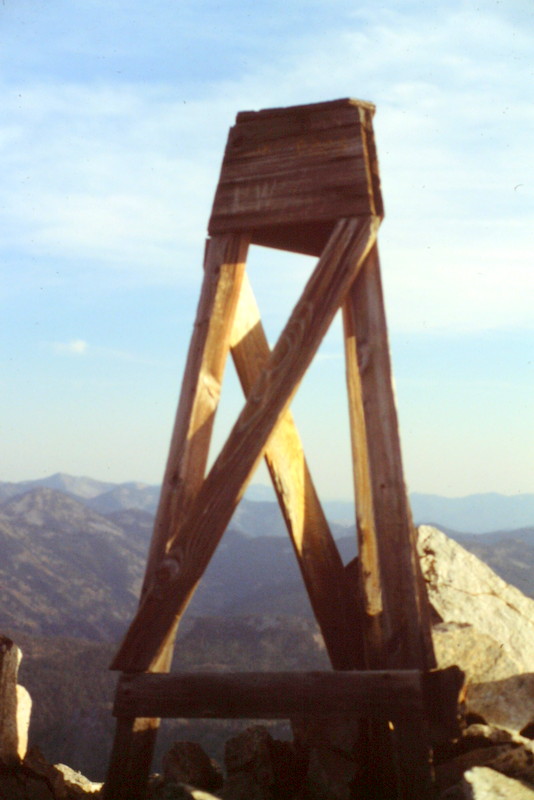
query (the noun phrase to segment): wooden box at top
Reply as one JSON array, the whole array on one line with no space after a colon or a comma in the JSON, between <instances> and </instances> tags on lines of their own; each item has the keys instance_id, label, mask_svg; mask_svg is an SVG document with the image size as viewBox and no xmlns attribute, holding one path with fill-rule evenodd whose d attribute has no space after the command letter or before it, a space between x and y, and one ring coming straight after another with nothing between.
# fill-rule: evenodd
<instances>
[{"instance_id":1,"label":"wooden box at top","mask_svg":"<svg viewBox=\"0 0 534 800\"><path fill-rule=\"evenodd\" d=\"M241 231L251 232L253 243L317 256L321 254L336 222L339 218L372 215L383 217L383 210L372 122L374 105L346 99L331 102L277 109L239 113L229 135L208 230L210 235Z\"/></svg>"}]
</instances>

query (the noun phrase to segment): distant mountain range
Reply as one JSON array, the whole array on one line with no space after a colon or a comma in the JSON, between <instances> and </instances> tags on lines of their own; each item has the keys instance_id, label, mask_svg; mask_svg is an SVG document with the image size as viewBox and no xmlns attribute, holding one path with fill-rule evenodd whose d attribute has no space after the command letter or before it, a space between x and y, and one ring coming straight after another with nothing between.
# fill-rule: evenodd
<instances>
[{"instance_id":1,"label":"distant mountain range","mask_svg":"<svg viewBox=\"0 0 534 800\"><path fill-rule=\"evenodd\" d=\"M50 760L66 762L95 778L102 777L110 746L112 727L110 707L114 682L106 667L136 608L154 516L158 487L132 483L116 485L58 474L42 481L0 484L0 632L11 636L24 650L20 681L29 689L34 701L31 741L41 747ZM176 665L183 669L313 669L325 664L326 657L295 558L275 502L253 493L239 507L195 593L180 628ZM534 527L532 523L519 529L482 534L457 533L445 524L440 526L525 593L534 596ZM200 720L179 731L173 726L162 736L161 747L173 739L198 737L211 752L216 752L228 735L229 723L221 723L217 735ZM354 525L333 522L333 528L344 564L357 554Z\"/></svg>"},{"instance_id":2,"label":"distant mountain range","mask_svg":"<svg viewBox=\"0 0 534 800\"><path fill-rule=\"evenodd\" d=\"M462 532L475 534L524 528L534 525L534 494L520 494L509 496L497 493L476 494L457 498L430 494L412 493L410 499L415 524L431 524ZM100 514L106 514L127 509L139 509L155 514L160 491L158 486L135 482L115 484L86 477L78 477L58 473L46 478L14 483L0 482L0 502L35 488L47 488L56 490L82 501L88 507ZM267 535L285 535L285 526L277 505L273 489L263 485L251 485L247 491L244 498L233 519L232 525L250 536ZM324 501L323 506L336 538L346 534L346 529L354 525L354 505L351 501Z\"/></svg>"},{"instance_id":3,"label":"distant mountain range","mask_svg":"<svg viewBox=\"0 0 534 800\"><path fill-rule=\"evenodd\" d=\"M5 499L0 504L0 629L16 629L40 636L67 636L99 641L112 641L120 637L133 614L139 593L153 524L153 514L143 508L120 508L140 495L145 506L147 486L131 484L110 488L107 484L99 495L97 482L82 479L81 489L86 495L75 497L76 479L54 476L51 482L68 487L68 492L34 484L17 493L20 484L0 484ZM311 611L288 535L281 536L284 530L279 510L274 502L244 500L236 512L190 604L188 613L198 617L208 615L277 614L309 616ZM440 526L491 565L504 578L528 594L534 594L534 526L507 531L475 535ZM333 523L338 546L345 564L356 555L355 528ZM109 501L113 492L116 502Z\"/></svg>"}]
</instances>

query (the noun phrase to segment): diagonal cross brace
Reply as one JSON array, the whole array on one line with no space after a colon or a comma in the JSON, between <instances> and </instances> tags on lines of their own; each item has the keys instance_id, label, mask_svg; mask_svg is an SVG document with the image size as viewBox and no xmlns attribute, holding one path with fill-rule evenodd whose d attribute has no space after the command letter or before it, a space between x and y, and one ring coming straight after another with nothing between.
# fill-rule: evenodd
<instances>
[{"instance_id":1,"label":"diagonal cross brace","mask_svg":"<svg viewBox=\"0 0 534 800\"><path fill-rule=\"evenodd\" d=\"M347 574L314 485L291 411L289 407L281 416L265 447L264 456L316 619L320 627L332 666L337 671L364 667L364 643L353 584ZM243 280L230 343L234 364L245 395L249 395L271 355L270 349L250 283L245 273Z\"/></svg>"},{"instance_id":2,"label":"diagonal cross brace","mask_svg":"<svg viewBox=\"0 0 534 800\"><path fill-rule=\"evenodd\" d=\"M364 218L347 218L338 222L318 263L274 349L268 363L257 380L225 444L193 502L188 515L171 543L166 556L157 570L111 667L123 671L145 671L156 660L178 619L183 613L195 588L228 524L252 474L279 419L287 408L301 379L312 360L333 319L376 240L380 219L371 215Z\"/></svg>"}]
</instances>

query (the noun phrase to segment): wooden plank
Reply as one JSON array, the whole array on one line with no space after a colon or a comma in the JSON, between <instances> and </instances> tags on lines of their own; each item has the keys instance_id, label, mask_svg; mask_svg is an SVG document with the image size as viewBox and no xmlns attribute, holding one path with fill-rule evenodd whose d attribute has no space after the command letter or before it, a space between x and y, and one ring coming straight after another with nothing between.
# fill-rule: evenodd
<instances>
[{"instance_id":1,"label":"wooden plank","mask_svg":"<svg viewBox=\"0 0 534 800\"><path fill-rule=\"evenodd\" d=\"M107 774L103 789L103 800L145 800L149 775L159 723L159 719L153 718L134 718L121 716L117 721L116 731Z\"/></svg>"},{"instance_id":2,"label":"wooden plank","mask_svg":"<svg viewBox=\"0 0 534 800\"><path fill-rule=\"evenodd\" d=\"M360 127L361 124L357 114L351 124L327 131L320 131L302 129L298 131L284 130L283 135L267 138L263 126L256 126L257 137L237 126L231 130L220 177L221 184L233 177L238 170L246 167L250 173L253 167L258 170L258 177L261 177L279 164L291 170L300 165L314 168L327 161L343 158L361 161L365 156L365 148Z\"/></svg>"},{"instance_id":3,"label":"wooden plank","mask_svg":"<svg viewBox=\"0 0 534 800\"><path fill-rule=\"evenodd\" d=\"M244 273L250 236L229 234L208 240L204 269L204 278L185 370L181 393L164 476L151 546L149 554L143 591L147 590L172 538L179 527L204 479L216 409L218 405L223 375L230 344L230 336Z\"/></svg>"},{"instance_id":4,"label":"wooden plank","mask_svg":"<svg viewBox=\"0 0 534 800\"><path fill-rule=\"evenodd\" d=\"M241 231L258 229L275 225L286 225L300 218L304 224L307 221L335 220L345 216L369 216L369 200L367 194L359 195L353 192L341 196L334 190L325 190L324 194L315 193L299 194L298 186L281 197L269 201L270 183L259 190L257 199L244 197L241 201L238 191L233 197L231 193L225 195L224 201L214 210L209 229L211 235L235 230Z\"/></svg>"},{"instance_id":5,"label":"wooden plank","mask_svg":"<svg viewBox=\"0 0 534 800\"><path fill-rule=\"evenodd\" d=\"M351 425L359 540L359 589L362 594L367 664L371 669L430 669L435 666L428 602L420 571L410 510L405 489L397 418L392 385L391 368L377 248L376 244L349 292L343 307L348 387L351 411ZM369 728L368 753L378 752L385 772L367 776L376 783L374 793L379 797L392 782L397 786L399 800L432 798L431 733L427 715L415 711L398 720L391 731L379 722L371 722ZM388 774L395 764L395 776Z\"/></svg>"},{"instance_id":6,"label":"wooden plank","mask_svg":"<svg viewBox=\"0 0 534 800\"><path fill-rule=\"evenodd\" d=\"M365 153L365 164L368 172L367 181L370 191L370 206L375 214L383 219L384 213L384 208L382 195L376 144L374 136L372 121L375 111L361 107L359 112L362 126L362 142Z\"/></svg>"},{"instance_id":7,"label":"wooden plank","mask_svg":"<svg viewBox=\"0 0 534 800\"><path fill-rule=\"evenodd\" d=\"M211 234L239 230L259 231L269 227L268 245L296 251L316 254L321 251L315 244L311 251L297 234L297 229L307 223L331 221L330 235L336 220L350 216L383 215L372 126L373 105L347 100L333 103L262 111L238 116L238 121L230 132L208 229ZM276 238L274 228L290 224L295 226L293 239L285 226L280 242ZM321 245L325 246L327 239L321 239Z\"/></svg>"},{"instance_id":8,"label":"wooden plank","mask_svg":"<svg viewBox=\"0 0 534 800\"><path fill-rule=\"evenodd\" d=\"M268 227L257 228L252 231L252 243L259 245L312 256L320 256L335 227L335 221L329 220L320 221L316 220L296 226L292 224L278 224Z\"/></svg>"},{"instance_id":9,"label":"wooden plank","mask_svg":"<svg viewBox=\"0 0 534 800\"><path fill-rule=\"evenodd\" d=\"M275 347L267 365L256 382L223 448L202 485L188 516L148 590L113 663L113 668L125 671L143 671L153 662L167 636L186 607L194 587L203 573L261 457L266 443L281 415L285 412L300 381L316 352L329 326L376 238L379 220L372 217L367 219L347 219L339 222L320 260Z\"/></svg>"},{"instance_id":10,"label":"wooden plank","mask_svg":"<svg viewBox=\"0 0 534 800\"><path fill-rule=\"evenodd\" d=\"M407 668L431 669L435 666L428 601L420 570L415 541L415 535L405 488L396 407L393 393L388 340L377 250L375 246L350 290L343 308L348 370L352 384L348 391L359 395L357 417L363 413L363 422L355 422L353 432L356 436L354 447L356 484L362 486L358 490L358 499L363 508L360 523L360 548L373 554L368 569L379 569L381 576L372 578L362 572L362 585L375 587L379 580L381 587L381 601L377 597L375 588L371 588L368 603L381 617L381 641L371 659L370 668L386 669ZM365 470L365 460L369 466L369 476L361 477ZM359 373L361 384L357 386Z\"/></svg>"},{"instance_id":11,"label":"wooden plank","mask_svg":"<svg viewBox=\"0 0 534 800\"><path fill-rule=\"evenodd\" d=\"M338 120L345 109L350 111L355 108L365 108L374 113L376 107L373 103L351 98L343 98L335 100L322 102L318 103L297 105L289 107L282 107L263 109L256 111L242 111L237 114L236 121L238 123L253 122L252 121L264 122L275 119L279 117L287 118L288 112L292 113L297 117L302 116L309 117L315 113L325 116L331 115Z\"/></svg>"},{"instance_id":12,"label":"wooden plank","mask_svg":"<svg viewBox=\"0 0 534 800\"><path fill-rule=\"evenodd\" d=\"M404 714L410 709L422 709L423 697L420 671L381 672L362 671L302 672L179 673L167 675L146 673L125 675L121 678L115 702L114 714L122 717L154 715L163 718L249 718L272 719L306 715L313 711L313 716L396 716Z\"/></svg>"},{"instance_id":13,"label":"wooden plank","mask_svg":"<svg viewBox=\"0 0 534 800\"><path fill-rule=\"evenodd\" d=\"M313 150L309 148L305 153L295 142L295 146L275 153L268 153L262 152L261 158L252 153L233 158L224 166L224 172L220 180L221 185L242 178L250 178L255 177L259 179L275 175L284 176L300 169L317 169L330 164L335 168L343 164L352 165L354 169L361 170L365 168L363 163L366 153L363 141L356 141L352 139L342 138L327 144L319 139Z\"/></svg>"},{"instance_id":14,"label":"wooden plank","mask_svg":"<svg viewBox=\"0 0 534 800\"><path fill-rule=\"evenodd\" d=\"M366 668L378 668L385 640L381 581L377 533L375 523L372 487L369 463L369 450L372 445L368 440L363 402L363 393L356 346L356 338L353 331L350 313L345 302L343 310L346 375L349 404L349 413L356 513L358 546L358 556L356 560L357 576L356 584L359 596L359 604L362 611L362 623L364 634L365 664Z\"/></svg>"},{"instance_id":15,"label":"wooden plank","mask_svg":"<svg viewBox=\"0 0 534 800\"><path fill-rule=\"evenodd\" d=\"M347 579L343 564L315 489L292 414L289 409L281 417L267 444L264 455L293 546L314 613L322 632L332 665L336 669L350 669L363 668L363 642L355 598ZM245 275L232 333L231 348L233 358L245 395L251 392L270 356L270 350L250 283Z\"/></svg>"},{"instance_id":16,"label":"wooden plank","mask_svg":"<svg viewBox=\"0 0 534 800\"><path fill-rule=\"evenodd\" d=\"M169 674L134 673L121 676L113 712L118 717L157 715L162 718L232 718L281 719L301 716L358 718L363 717L396 721L412 714L425 714L431 718L441 740L445 731L458 733L458 724L451 725L451 719L456 714L463 673L456 667L424 673L418 670L376 671L328 671L196 673L184 672ZM446 694L447 703L436 703L436 697Z\"/></svg>"},{"instance_id":17,"label":"wooden plank","mask_svg":"<svg viewBox=\"0 0 534 800\"><path fill-rule=\"evenodd\" d=\"M183 383L146 569L143 594L149 590L173 534L179 525L204 477L212 429L225 365L229 349L229 339L245 266L249 236L229 235L215 238L207 243L204 279L186 366ZM159 722L158 718L142 719L129 718L118 721L106 782L106 796L109 800L141 798L148 779ZM176 625L172 625L153 657L146 665L146 669L167 672L171 664Z\"/></svg>"},{"instance_id":18,"label":"wooden plank","mask_svg":"<svg viewBox=\"0 0 534 800\"><path fill-rule=\"evenodd\" d=\"M363 159L344 158L342 159L330 159L311 168L298 162L290 169L281 169L276 163L272 164L271 169L259 178L257 174L252 174L248 171L236 170L235 177L226 180L220 184L218 198L223 206L227 197L234 203L237 196L240 205L250 204L284 197L297 189L305 195L317 195L317 185L321 185L321 191L335 191L366 196L368 191L366 166Z\"/></svg>"}]
</instances>

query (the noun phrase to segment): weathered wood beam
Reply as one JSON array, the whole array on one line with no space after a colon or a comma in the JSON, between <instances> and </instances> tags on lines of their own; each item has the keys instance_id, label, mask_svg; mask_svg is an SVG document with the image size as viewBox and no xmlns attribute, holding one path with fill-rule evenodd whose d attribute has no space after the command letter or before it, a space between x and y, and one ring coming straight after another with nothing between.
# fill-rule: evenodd
<instances>
[{"instance_id":1,"label":"weathered wood beam","mask_svg":"<svg viewBox=\"0 0 534 800\"><path fill-rule=\"evenodd\" d=\"M230 338L244 274L250 236L245 234L228 234L213 237L207 241L204 268L204 277L185 369L181 392L165 470L147 565L143 591L149 587L156 571L204 479L214 421L230 344Z\"/></svg>"},{"instance_id":2,"label":"weathered wood beam","mask_svg":"<svg viewBox=\"0 0 534 800\"><path fill-rule=\"evenodd\" d=\"M124 671L144 671L157 657L168 635L185 609L192 594L230 520L252 474L262 456L264 448L280 417L286 410L300 381L375 240L380 220L373 216L362 219L348 219L339 221L265 368L256 382L224 446L211 469L172 545L157 571L111 667Z\"/></svg>"},{"instance_id":3,"label":"weathered wood beam","mask_svg":"<svg viewBox=\"0 0 534 800\"><path fill-rule=\"evenodd\" d=\"M147 787L160 720L156 717L136 718L120 716L117 720L116 729L105 782L103 789L103 796L105 800L145 800L147 792Z\"/></svg>"},{"instance_id":4,"label":"weathered wood beam","mask_svg":"<svg viewBox=\"0 0 534 800\"><path fill-rule=\"evenodd\" d=\"M343 564L312 480L299 435L289 408L281 417L266 446L264 456L293 546L314 613L321 630L332 665L336 669L352 669L363 668L364 645L357 607L357 599L347 578ZM245 394L249 394L270 356L270 350L250 283L245 274L232 334L231 350L235 366Z\"/></svg>"},{"instance_id":5,"label":"weathered wood beam","mask_svg":"<svg viewBox=\"0 0 534 800\"><path fill-rule=\"evenodd\" d=\"M377 248L376 243L344 301L343 312L359 547L359 587L365 634L367 666L372 669L430 669L435 667L428 602L417 555L414 530L404 480L397 415L393 390L388 338ZM398 800L407 800L415 796L424 799L432 797L431 733L428 715L416 709L399 721L391 732L379 721L370 720L368 753L379 753L384 772L369 776L378 797L393 782L398 786ZM388 775L394 765L395 777Z\"/></svg>"},{"instance_id":6,"label":"weathered wood beam","mask_svg":"<svg viewBox=\"0 0 534 800\"><path fill-rule=\"evenodd\" d=\"M156 674L142 673L123 675L119 683L113 713L119 717L156 715L163 718L243 718L272 719L299 716L328 717L369 717L395 721L414 713L423 713L428 716L441 736L458 732L456 713L459 693L463 682L463 674L456 666L443 670L427 672L416 670L382 671L253 672Z\"/></svg>"},{"instance_id":7,"label":"weathered wood beam","mask_svg":"<svg viewBox=\"0 0 534 800\"><path fill-rule=\"evenodd\" d=\"M177 530L204 478L214 420L225 366L229 350L229 340L244 271L250 236L230 234L215 237L207 242L204 269L204 278L185 370L184 379L146 568L143 594L148 590L173 536ZM104 791L106 800L129 800L140 797L148 779L159 723L158 717L124 718L118 720ZM166 632L153 656L146 664L146 669L161 672L169 671L171 665L176 625L172 625Z\"/></svg>"},{"instance_id":8,"label":"weathered wood beam","mask_svg":"<svg viewBox=\"0 0 534 800\"><path fill-rule=\"evenodd\" d=\"M378 618L371 624L374 634L369 643L369 667L373 669L432 669L436 665L432 642L429 607L418 559L413 525L404 480L397 414L393 390L389 347L377 249L375 245L352 286L343 306L347 369L351 407L359 544L362 555L360 583L366 598L364 604L369 614Z\"/></svg>"},{"instance_id":9,"label":"weathered wood beam","mask_svg":"<svg viewBox=\"0 0 534 800\"><path fill-rule=\"evenodd\" d=\"M373 168L370 158L374 156L372 121L375 106L346 98L329 103L240 113L230 131L209 224L209 234L241 230L251 231L253 243L315 255L321 254L338 219L355 216L383 216L378 170Z\"/></svg>"}]
</instances>

